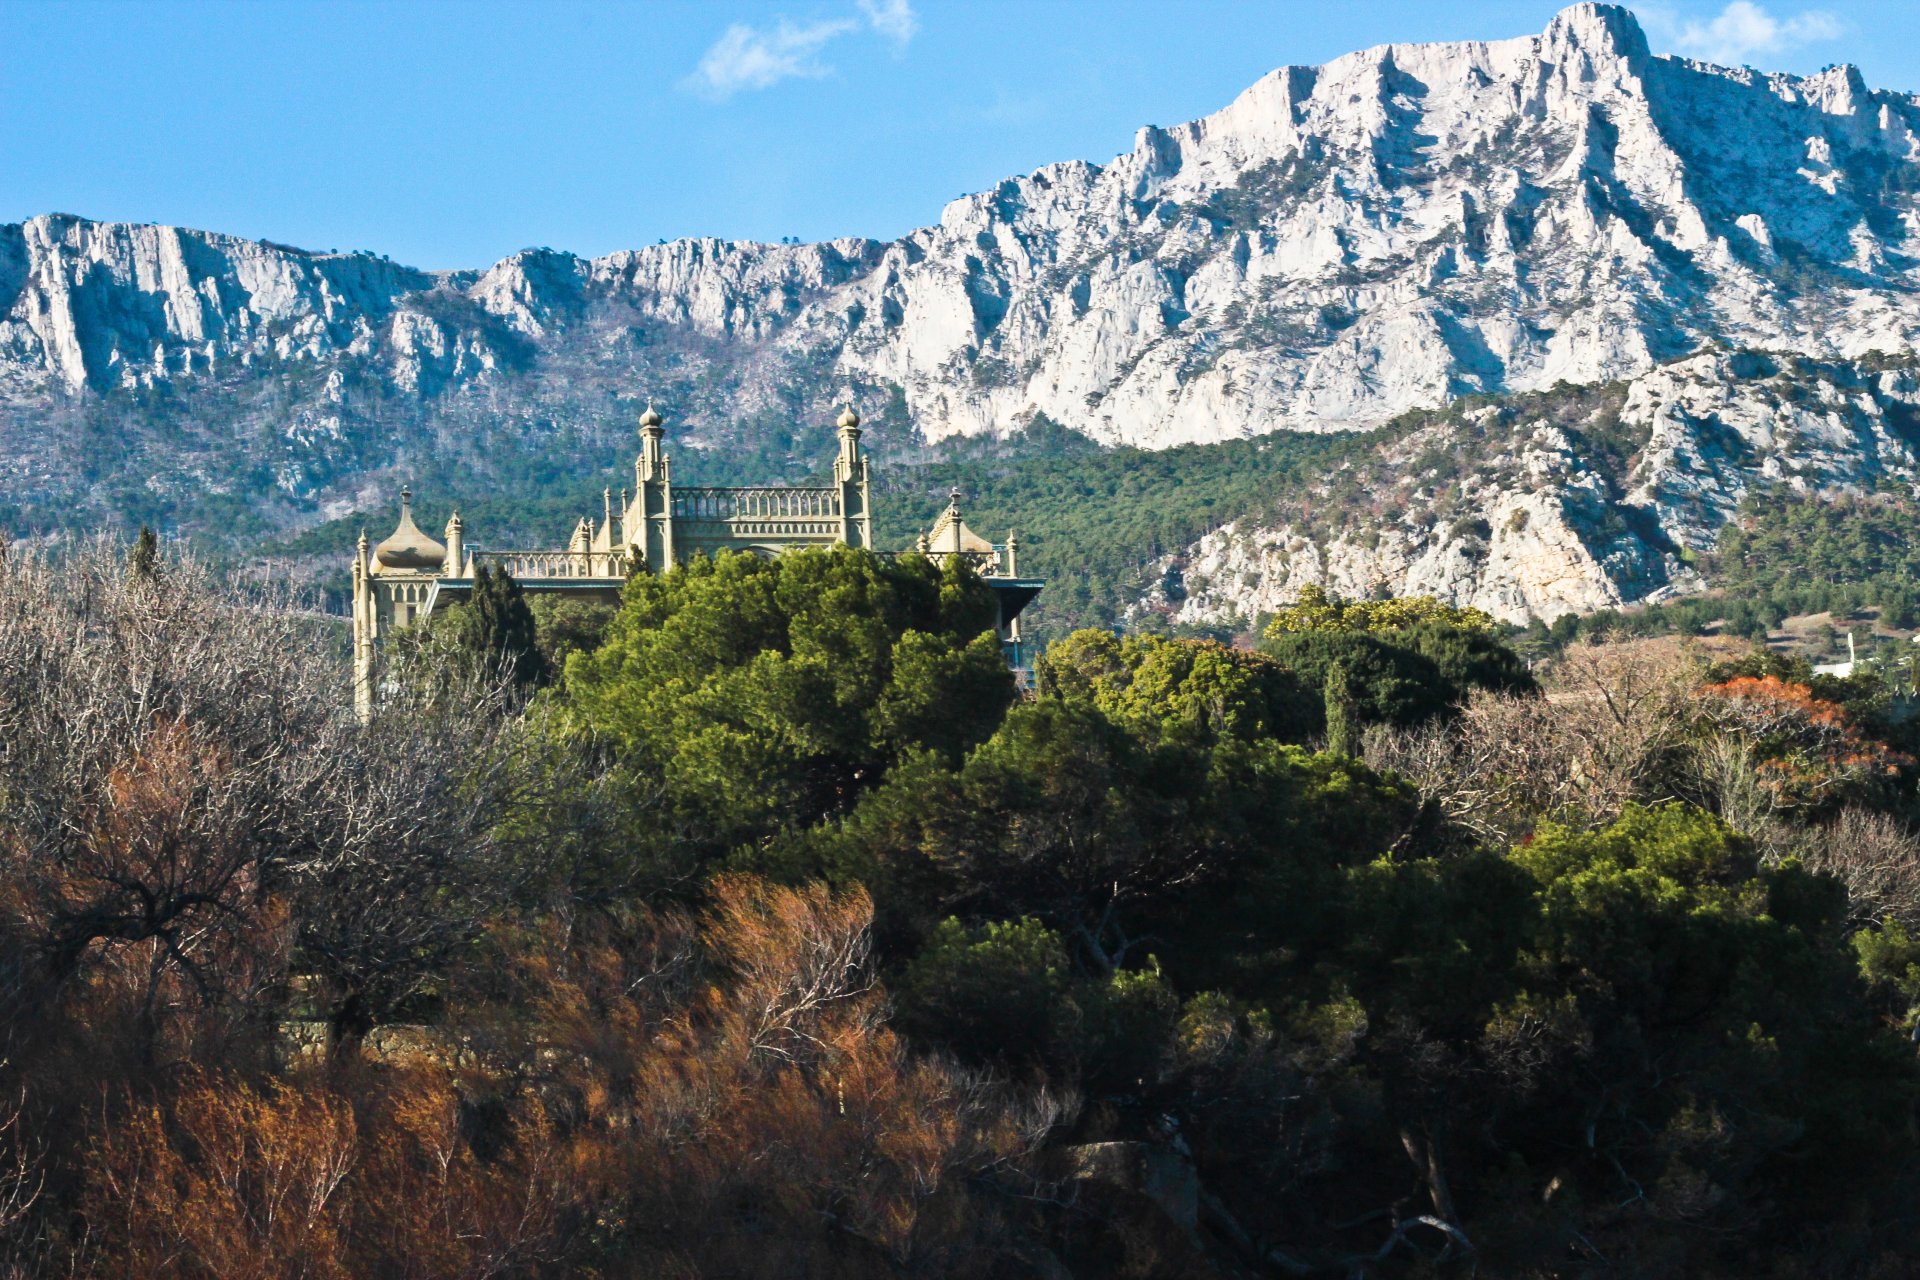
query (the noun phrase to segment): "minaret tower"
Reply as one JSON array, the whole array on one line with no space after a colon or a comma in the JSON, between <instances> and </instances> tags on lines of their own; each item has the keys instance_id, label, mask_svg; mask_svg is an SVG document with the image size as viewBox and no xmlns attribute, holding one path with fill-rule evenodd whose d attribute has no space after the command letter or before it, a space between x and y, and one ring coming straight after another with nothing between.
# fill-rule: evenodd
<instances>
[{"instance_id":1,"label":"minaret tower","mask_svg":"<svg viewBox=\"0 0 1920 1280\"><path fill-rule=\"evenodd\" d=\"M663 448L664 434L662 418L650 403L639 419L642 450L635 464L636 495L623 521L623 534L644 556L647 567L654 572L668 572L675 563L673 540L670 465Z\"/></svg>"},{"instance_id":2,"label":"minaret tower","mask_svg":"<svg viewBox=\"0 0 1920 1280\"><path fill-rule=\"evenodd\" d=\"M375 645L377 638L377 614L374 597L369 539L363 529L359 535L353 567L353 665L352 678L355 713L363 721L370 719L373 711Z\"/></svg>"},{"instance_id":3,"label":"minaret tower","mask_svg":"<svg viewBox=\"0 0 1920 1280\"><path fill-rule=\"evenodd\" d=\"M871 549L872 545L868 484L868 467L861 448L860 420L849 403L837 420L839 451L834 468L834 479L839 492L840 524L840 541L849 546Z\"/></svg>"},{"instance_id":4,"label":"minaret tower","mask_svg":"<svg viewBox=\"0 0 1920 1280\"><path fill-rule=\"evenodd\" d=\"M464 522L456 509L451 515L445 529L446 558L444 564L444 575L449 578L465 578Z\"/></svg>"}]
</instances>

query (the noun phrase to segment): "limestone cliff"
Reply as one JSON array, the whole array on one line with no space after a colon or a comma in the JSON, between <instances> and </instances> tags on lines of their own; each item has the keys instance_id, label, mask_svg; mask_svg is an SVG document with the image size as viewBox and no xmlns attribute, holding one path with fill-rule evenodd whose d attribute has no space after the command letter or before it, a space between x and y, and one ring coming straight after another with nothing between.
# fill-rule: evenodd
<instances>
[{"instance_id":1,"label":"limestone cliff","mask_svg":"<svg viewBox=\"0 0 1920 1280\"><path fill-rule=\"evenodd\" d=\"M1153 448L1292 430L1361 429L1462 397L1624 381L1659 437L1623 506L1659 528L1641 541L1601 550L1577 513L1581 460L1547 434L1523 449L1524 468L1489 459L1474 500L1495 532L1478 560L1391 525L1297 558L1252 549L1280 528L1252 512L1187 556L1200 589L1181 609L1251 608L1310 573L1430 586L1519 613L1591 606L1685 585L1671 558L1717 528L1724 496L1751 480L1752 459L1717 456L1706 422L1764 441L1762 401L1705 411L1716 390L1667 363L1707 348L1794 351L1829 363L1912 349L1920 316L1920 98L1867 87L1850 66L1801 79L1654 55L1630 13L1614 5L1578 4L1533 36L1490 42L1380 46L1316 67L1279 68L1204 120L1141 130L1133 149L1105 164L1058 163L960 200L899 241L772 245L692 239L590 259L531 249L478 272L425 273L364 254L320 253L178 228L97 223L55 214L0 228L0 479L34 513L103 483L78 427L88 404L164 391L203 398L171 419L121 414L108 430L130 453L111 480L174 499L270 479L287 522L354 504L373 475L422 464L495 466L578 431L605 440L636 390L671 405L691 445L780 452L782 424L826 419L840 394L887 408L880 431L929 439L1008 432L1040 415L1097 440ZM1832 445L1856 472L1888 464L1857 438ZM1529 468L1546 468L1561 496L1507 486ZM1500 531L1523 514L1531 533L1510 546ZM1791 448L1761 444L1753 456L1789 464Z\"/></svg>"},{"instance_id":2,"label":"limestone cliff","mask_svg":"<svg viewBox=\"0 0 1920 1280\"><path fill-rule=\"evenodd\" d=\"M1393 437L1369 461L1349 467L1279 509L1234 520L1160 566L1162 587L1141 605L1196 624L1248 619L1290 600L1309 582L1347 594L1431 594L1518 622L1671 597L1701 585L1690 566L1756 487L1785 496L1857 493L1920 481L1920 386L1912 359L1887 362L1887 369L1745 352L1698 355L1657 368L1630 381L1465 408L1451 420Z\"/></svg>"}]
</instances>

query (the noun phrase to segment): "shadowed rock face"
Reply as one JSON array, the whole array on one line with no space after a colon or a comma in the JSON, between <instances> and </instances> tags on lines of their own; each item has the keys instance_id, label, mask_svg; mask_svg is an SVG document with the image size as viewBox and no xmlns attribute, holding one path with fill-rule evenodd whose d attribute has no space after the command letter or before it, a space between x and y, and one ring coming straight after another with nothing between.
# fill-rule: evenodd
<instances>
[{"instance_id":1,"label":"shadowed rock face","mask_svg":"<svg viewBox=\"0 0 1920 1280\"><path fill-rule=\"evenodd\" d=\"M525 442L572 422L607 419L614 397L638 387L675 408L695 448L713 431L760 431L772 416L828 418L841 391L903 407L899 420L931 438L1012 430L1038 412L1099 440L1157 447L1276 431L1354 429L1460 396L1636 378L1712 343L1843 359L1911 347L1920 327L1915 228L1920 225L1920 98L1868 89L1852 67L1800 79L1653 56L1631 14L1611 4L1566 9L1539 35L1492 42L1380 46L1313 68L1277 69L1206 119L1141 131L1133 149L1107 164L1058 163L949 204L937 223L889 243L850 239L796 247L690 239L591 259L529 249L479 272L423 273L364 254L315 253L204 232L46 216L0 228L0 479L20 493L56 495L89 479L45 445L44 408L128 389L219 386L223 400L183 453L159 429L142 443L156 490L223 484L223 429L295 513L350 507L370 472L459 447L478 425ZM1663 588L1673 577L1651 543L1571 587L1520 592L1582 608ZM1510 595L1515 579L1436 568L1394 572L1410 583ZM1647 500L1677 546L1714 520L1697 501ZM1272 590L1275 571L1242 567ZM1689 439L1671 457L1713 448Z\"/></svg>"}]
</instances>

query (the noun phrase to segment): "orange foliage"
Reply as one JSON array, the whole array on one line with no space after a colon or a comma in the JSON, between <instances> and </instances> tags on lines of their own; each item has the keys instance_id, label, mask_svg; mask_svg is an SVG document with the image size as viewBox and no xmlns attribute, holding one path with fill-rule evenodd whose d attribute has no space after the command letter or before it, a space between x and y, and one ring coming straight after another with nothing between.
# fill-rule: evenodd
<instances>
[{"instance_id":1,"label":"orange foliage","mask_svg":"<svg viewBox=\"0 0 1920 1280\"><path fill-rule=\"evenodd\" d=\"M98 1115L85 1161L83 1210L97 1263L117 1274L192 1278L471 1277L526 1274L895 1274L901 1267L945 1272L982 1255L999 1219L968 1184L1018 1172L1056 1114L1044 1105L1020 1111L1008 1097L943 1064L911 1057L885 1023L885 998L869 971L867 897L728 877L716 883L705 915L637 912L584 924L551 920L495 939L504 969L476 970L494 985L465 999L426 1062L382 1067L353 1060L260 1080L190 1068L152 1097L125 1096L116 1116Z\"/></svg>"},{"instance_id":2,"label":"orange foliage","mask_svg":"<svg viewBox=\"0 0 1920 1280\"><path fill-rule=\"evenodd\" d=\"M142 1102L102 1129L90 1157L87 1213L102 1260L126 1275L262 1280L326 1280L377 1275L429 1278L508 1274L554 1259L560 1251L559 1213L573 1192L539 1115L511 1117L494 1158L483 1160L458 1091L443 1071L411 1070L258 1084L194 1073L163 1104Z\"/></svg>"},{"instance_id":3,"label":"orange foliage","mask_svg":"<svg viewBox=\"0 0 1920 1280\"><path fill-rule=\"evenodd\" d=\"M286 1087L256 1090L238 1082L195 1076L171 1098L168 1108L153 1102L136 1105L99 1135L90 1163L89 1216L107 1259L125 1275L215 1277L231 1280L288 1276L345 1277L343 1184L354 1163L357 1132L350 1110L325 1094Z\"/></svg>"},{"instance_id":4,"label":"orange foliage","mask_svg":"<svg viewBox=\"0 0 1920 1280\"><path fill-rule=\"evenodd\" d=\"M56 856L19 857L20 874L9 881L6 908L37 939L58 978L102 962L111 967L127 947L139 952L133 963L149 975L149 1002L160 1002L168 984L190 984L204 996L225 995L249 967L237 953L257 942L263 915L271 914L261 894L251 827L256 818L245 806L224 803L235 770L224 752L199 738L187 723L161 721L111 769L97 793L81 799L66 822L70 839ZM26 854L28 843L19 832L6 832L4 844Z\"/></svg>"},{"instance_id":5,"label":"orange foliage","mask_svg":"<svg viewBox=\"0 0 1920 1280\"><path fill-rule=\"evenodd\" d=\"M1913 762L1909 757L1863 735L1842 706L1815 697L1808 686L1771 676L1741 677L1700 688L1695 699L1704 719L1715 731L1744 738L1753 748L1759 775L1784 805L1813 804L1847 787L1893 777Z\"/></svg>"},{"instance_id":6,"label":"orange foliage","mask_svg":"<svg viewBox=\"0 0 1920 1280\"><path fill-rule=\"evenodd\" d=\"M843 1273L864 1255L902 1263L950 1248L967 1175L1022 1158L1047 1123L1044 1107L1029 1126L982 1084L944 1065L911 1059L884 1020L885 1002L867 967L871 902L859 891L836 897L820 886L796 890L733 876L717 882L699 932L712 967L701 973L684 917L642 918L588 943L548 928L518 955L525 990L535 992L535 1022L555 1038L533 1064L547 1089L574 1100L574 1139L593 1154L599 1182L626 1187L622 1219L668 1256L729 1272L755 1273L772 1247L803 1273L800 1257ZM739 1230L743 1213L757 1225L753 1234Z\"/></svg>"}]
</instances>

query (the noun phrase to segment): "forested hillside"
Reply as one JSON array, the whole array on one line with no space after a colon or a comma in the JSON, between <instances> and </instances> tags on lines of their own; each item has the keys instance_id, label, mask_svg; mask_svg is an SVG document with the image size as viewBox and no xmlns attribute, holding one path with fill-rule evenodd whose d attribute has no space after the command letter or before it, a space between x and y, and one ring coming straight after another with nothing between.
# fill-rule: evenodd
<instances>
[{"instance_id":1,"label":"forested hillside","mask_svg":"<svg viewBox=\"0 0 1920 1280\"><path fill-rule=\"evenodd\" d=\"M1486 614L1428 599L1353 601L1315 592L1272 618L1255 649L1090 629L1052 644L1023 695L998 656L988 592L965 568L845 550L705 561L630 582L620 608L525 603L508 578L391 643L387 699L364 727L346 710L344 667L288 600L249 594L150 544L50 559L18 547L0 563L0 973L0 1262L12 1273L208 1277L531 1276L1893 1276L1920 1267L1905 1217L1920 1184L1911 1134L1920 1115L1920 843L1910 709L1872 676L1834 682L1763 653L1714 667L1673 640L1575 648L1529 672Z\"/></svg>"}]
</instances>

